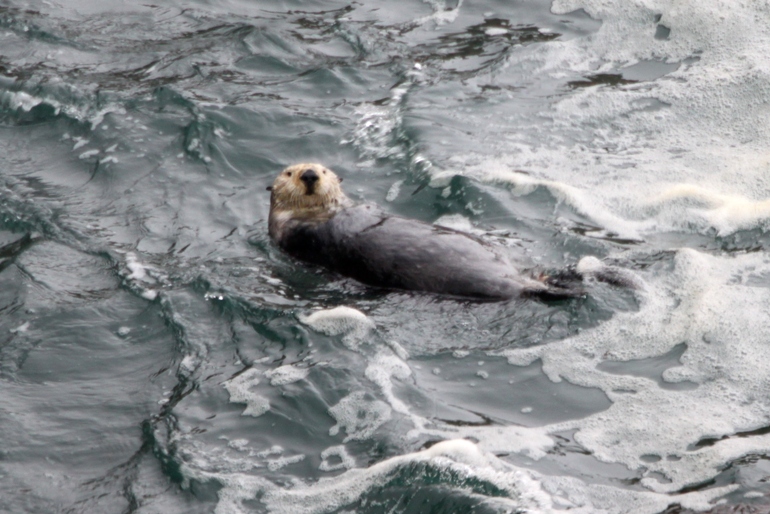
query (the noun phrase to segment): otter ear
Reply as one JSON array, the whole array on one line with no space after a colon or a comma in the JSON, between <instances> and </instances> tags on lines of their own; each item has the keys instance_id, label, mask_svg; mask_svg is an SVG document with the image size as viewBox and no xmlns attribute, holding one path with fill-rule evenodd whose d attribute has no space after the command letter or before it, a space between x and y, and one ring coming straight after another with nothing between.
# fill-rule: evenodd
<instances>
[{"instance_id":1,"label":"otter ear","mask_svg":"<svg viewBox=\"0 0 770 514\"><path fill-rule=\"evenodd\" d=\"M268 191L272 191L273 190L273 186L270 186L266 187L267 192Z\"/></svg>"},{"instance_id":2,"label":"otter ear","mask_svg":"<svg viewBox=\"0 0 770 514\"><path fill-rule=\"evenodd\" d=\"M338 178L338 182L341 183L343 182L343 178L339 177Z\"/></svg>"}]
</instances>

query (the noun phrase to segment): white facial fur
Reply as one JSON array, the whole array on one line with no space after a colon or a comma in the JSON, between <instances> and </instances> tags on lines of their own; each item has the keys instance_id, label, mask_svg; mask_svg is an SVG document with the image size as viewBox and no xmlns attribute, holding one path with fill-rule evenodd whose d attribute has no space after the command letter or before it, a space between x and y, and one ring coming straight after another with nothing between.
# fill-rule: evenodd
<instances>
[{"instance_id":1,"label":"white facial fur","mask_svg":"<svg viewBox=\"0 0 770 514\"><path fill-rule=\"evenodd\" d=\"M281 237L282 230L286 223L294 219L301 219L323 221L329 218L341 208L352 204L340 187L341 180L334 172L320 164L314 163L302 163L287 167L275 179L272 188L269 228L270 234L274 239ZM301 179L301 174L307 170L313 170L319 176L310 195L308 189L305 183Z\"/></svg>"}]
</instances>

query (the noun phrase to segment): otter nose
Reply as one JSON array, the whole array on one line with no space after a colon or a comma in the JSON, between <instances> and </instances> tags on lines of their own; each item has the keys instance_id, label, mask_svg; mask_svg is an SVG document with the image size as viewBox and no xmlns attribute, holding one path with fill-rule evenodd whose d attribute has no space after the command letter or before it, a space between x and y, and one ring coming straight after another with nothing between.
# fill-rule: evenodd
<instances>
[{"instance_id":1,"label":"otter nose","mask_svg":"<svg viewBox=\"0 0 770 514\"><path fill-rule=\"evenodd\" d=\"M300 180L305 183L305 187L307 188L308 194L311 194L316 182L318 182L318 174L313 170L305 170L299 177Z\"/></svg>"}]
</instances>

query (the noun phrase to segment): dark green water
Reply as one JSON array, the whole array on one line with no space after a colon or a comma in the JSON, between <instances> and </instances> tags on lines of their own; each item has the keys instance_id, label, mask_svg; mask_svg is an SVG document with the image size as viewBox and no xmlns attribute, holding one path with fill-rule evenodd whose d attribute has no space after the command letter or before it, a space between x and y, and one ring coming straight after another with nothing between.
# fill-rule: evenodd
<instances>
[{"instance_id":1,"label":"dark green water","mask_svg":"<svg viewBox=\"0 0 770 514\"><path fill-rule=\"evenodd\" d=\"M740 44L725 50L719 6L635 5L545 1L231 2L114 3L1 2L0 14L0 511L40 513L353 512L365 513L638 512L707 508L709 500L765 505L770 407L767 398L768 295L766 148L763 59ZM394 214L466 228L507 247L522 267L562 268L590 255L635 272L646 288L636 292L591 283L586 298L557 302L472 303L424 295L376 291L293 261L279 252L267 238L268 186L283 166L304 161L320 161L340 174L351 198L380 204ZM712 78L748 56L753 64L727 84ZM743 6L730 20L765 19L760 7Z\"/></svg>"}]
</instances>

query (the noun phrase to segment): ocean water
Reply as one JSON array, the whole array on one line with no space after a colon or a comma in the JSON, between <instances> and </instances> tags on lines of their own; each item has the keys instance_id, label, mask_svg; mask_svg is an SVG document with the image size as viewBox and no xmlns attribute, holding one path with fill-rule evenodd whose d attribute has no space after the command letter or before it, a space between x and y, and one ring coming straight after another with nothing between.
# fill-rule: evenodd
<instances>
[{"instance_id":1,"label":"ocean water","mask_svg":"<svg viewBox=\"0 0 770 514\"><path fill-rule=\"evenodd\" d=\"M770 511L770 76L770 9L766 2L729 0L395 0L381 2L191 1L123 2L12 0L0 3L0 511L12 513L665 513ZM635 291L588 281L586 297L566 301L478 303L419 294L377 291L294 261L279 252L267 237L268 186L284 165L315 160L336 170L353 200L380 204L388 212L471 231L504 247L522 268L557 269L572 265L620 267L640 285Z\"/></svg>"}]
</instances>

